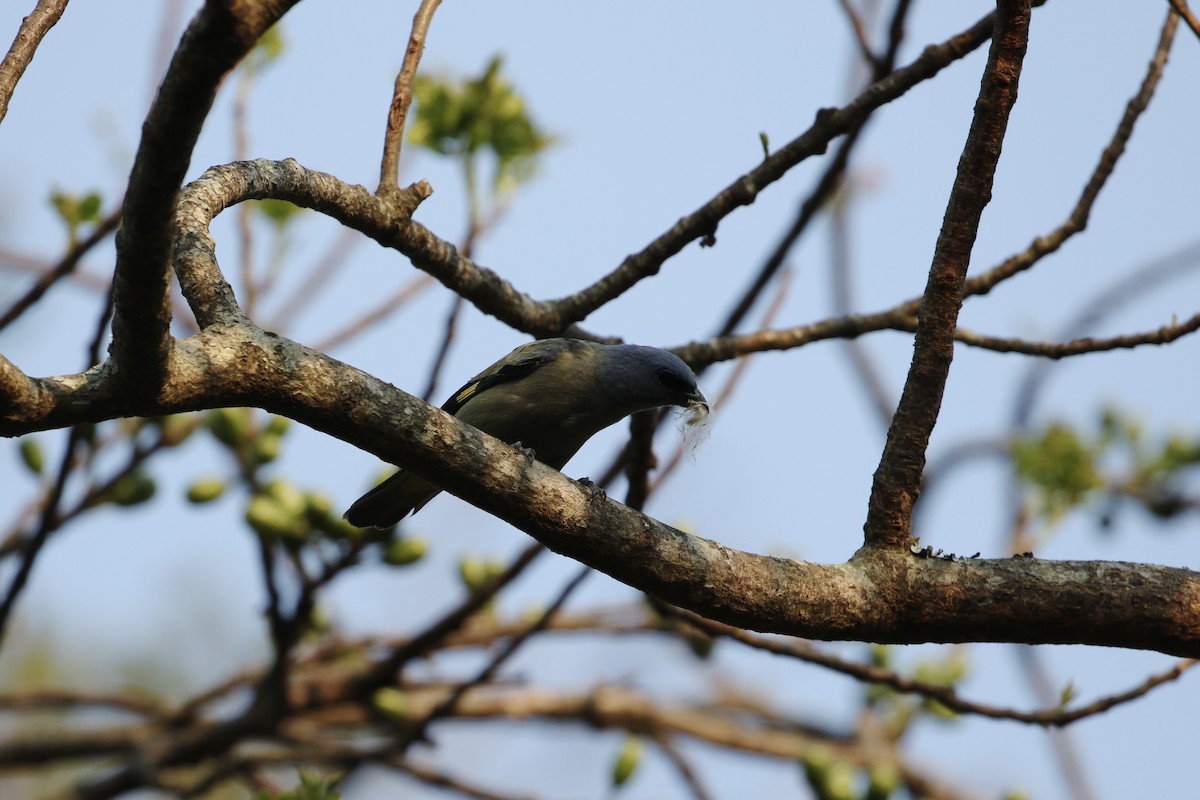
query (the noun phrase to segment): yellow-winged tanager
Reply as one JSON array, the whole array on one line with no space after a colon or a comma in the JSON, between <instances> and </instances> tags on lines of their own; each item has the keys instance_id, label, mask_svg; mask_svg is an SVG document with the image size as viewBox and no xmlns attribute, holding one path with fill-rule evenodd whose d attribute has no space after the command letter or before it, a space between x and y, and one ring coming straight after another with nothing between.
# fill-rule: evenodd
<instances>
[{"instance_id":1,"label":"yellow-winged tanager","mask_svg":"<svg viewBox=\"0 0 1200 800\"><path fill-rule=\"evenodd\" d=\"M677 356L662 349L636 345L605 345L583 340L556 338L523 344L468 382L441 407L444 411L509 444L520 443L544 463L559 470L597 432L635 412L671 405L685 406L705 414L708 406L689 367ZM346 511L344 518L357 527L388 528L420 508L441 491L437 485L402 469L361 497Z\"/></svg>"}]
</instances>

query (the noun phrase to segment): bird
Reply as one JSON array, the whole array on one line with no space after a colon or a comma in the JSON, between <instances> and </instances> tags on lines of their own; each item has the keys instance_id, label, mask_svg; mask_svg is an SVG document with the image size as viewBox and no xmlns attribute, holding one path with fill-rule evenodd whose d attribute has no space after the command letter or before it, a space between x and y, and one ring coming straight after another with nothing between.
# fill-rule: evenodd
<instances>
[{"instance_id":1,"label":"bird","mask_svg":"<svg viewBox=\"0 0 1200 800\"><path fill-rule=\"evenodd\" d=\"M708 414L708 405L691 369L676 355L660 348L630 344L604 344L573 338L553 338L524 343L471 379L442 406L442 410L505 442L531 450L538 461L560 470L595 433L636 412L678 405L694 411L693 422ZM403 468L356 500L342 517L355 527L387 529L421 508L442 491L439 486Z\"/></svg>"}]
</instances>

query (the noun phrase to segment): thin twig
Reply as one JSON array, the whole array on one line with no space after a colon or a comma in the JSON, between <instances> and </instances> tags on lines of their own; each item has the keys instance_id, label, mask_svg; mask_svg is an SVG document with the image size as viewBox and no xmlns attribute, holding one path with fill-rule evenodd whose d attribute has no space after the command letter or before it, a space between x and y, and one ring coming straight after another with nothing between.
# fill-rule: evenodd
<instances>
[{"instance_id":1,"label":"thin twig","mask_svg":"<svg viewBox=\"0 0 1200 800\"><path fill-rule=\"evenodd\" d=\"M398 189L398 168L403 136L407 115L413 98L412 85L423 50L427 33L434 12L440 4L440 0L423 0L413 19L412 29L402 66L396 77L393 97L389 110L380 173L380 182L376 194L382 196Z\"/></svg>"},{"instance_id":2,"label":"thin twig","mask_svg":"<svg viewBox=\"0 0 1200 800\"><path fill-rule=\"evenodd\" d=\"M710 800L711 796L699 779L698 775L689 762L670 738L662 734L652 737L655 744L673 765L695 800Z\"/></svg>"},{"instance_id":3,"label":"thin twig","mask_svg":"<svg viewBox=\"0 0 1200 800\"><path fill-rule=\"evenodd\" d=\"M331 334L313 346L317 350L328 352L347 343L398 311L435 283L434 278L426 273L421 273L413 277L373 309L355 319L349 324Z\"/></svg>"},{"instance_id":4,"label":"thin twig","mask_svg":"<svg viewBox=\"0 0 1200 800\"><path fill-rule=\"evenodd\" d=\"M278 309L272 316L271 321L264 327L277 331L287 329L294 321L297 316L313 302L322 297L324 288L345 264L353 248L362 238L354 231L342 227L336 238L322 256L308 271L303 281L283 300L278 303Z\"/></svg>"},{"instance_id":5,"label":"thin twig","mask_svg":"<svg viewBox=\"0 0 1200 800\"><path fill-rule=\"evenodd\" d=\"M1070 731L1058 728L1048 731L1054 757L1072 800L1094 800L1096 794L1078 748ZM1018 645L1016 652L1021 671L1034 691L1037 703L1048 704L1054 702L1056 693L1051 685L1043 663L1033 647Z\"/></svg>"},{"instance_id":6,"label":"thin twig","mask_svg":"<svg viewBox=\"0 0 1200 800\"><path fill-rule=\"evenodd\" d=\"M1200 20L1193 13L1185 0L1169 0L1171 7L1178 15L1182 17L1195 35L1200 39Z\"/></svg>"},{"instance_id":7,"label":"thin twig","mask_svg":"<svg viewBox=\"0 0 1200 800\"><path fill-rule=\"evenodd\" d=\"M859 53L866 64L873 67L877 62L867 37L865 24L861 16L848 0L839 0L839 4L846 16L852 30Z\"/></svg>"},{"instance_id":8,"label":"thin twig","mask_svg":"<svg viewBox=\"0 0 1200 800\"><path fill-rule=\"evenodd\" d=\"M713 412L720 411L727 403L740 383L751 363L751 356L742 356L737 361L728 378L712 402ZM761 326L768 327L782 310L791 286L793 273L789 270L783 270L774 297L763 315ZM687 442L681 442L676 448L670 459L659 469L650 487L650 493L656 490L669 477L682 461L687 446Z\"/></svg>"},{"instance_id":9,"label":"thin twig","mask_svg":"<svg viewBox=\"0 0 1200 800\"><path fill-rule=\"evenodd\" d=\"M936 701L953 711L996 719L1004 719L1047 727L1063 727L1139 698L1160 686L1177 680L1197 663L1195 659L1180 659L1169 669L1148 676L1143 682L1128 690L1102 697L1086 705L1074 709L1052 708L1027 712L979 703L961 698L954 689L910 679L878 667L848 661L822 652L806 642L767 637L707 619L692 612L674 607L665 607L668 613L683 620L709 635L727 638L759 650L792 658L823 667L863 682L878 684L904 694L916 694Z\"/></svg>"},{"instance_id":10,"label":"thin twig","mask_svg":"<svg viewBox=\"0 0 1200 800\"><path fill-rule=\"evenodd\" d=\"M421 396L424 401L428 403L432 402L438 385L441 373L449 354L456 335L457 325L464 302L460 295L454 294L453 299L443 327L443 334L432 364L430 368L428 380L424 391Z\"/></svg>"},{"instance_id":11,"label":"thin twig","mask_svg":"<svg viewBox=\"0 0 1200 800\"><path fill-rule=\"evenodd\" d=\"M398 646L386 657L379 661L358 680L356 690L359 695L369 695L379 688L393 682L397 673L409 662L427 652L464 624L468 619L493 599L498 592L518 577L546 548L540 543L535 541L524 549L504 572L484 587L471 593L462 603L425 629L422 633Z\"/></svg>"},{"instance_id":12,"label":"thin twig","mask_svg":"<svg viewBox=\"0 0 1200 800\"><path fill-rule=\"evenodd\" d=\"M58 507L77 454L77 449L83 438L83 425L71 426L55 478L50 487L36 527L23 546L19 565L0 604L0 644L8 633L8 622L16 602L26 585L36 560L51 535L59 528Z\"/></svg>"},{"instance_id":13,"label":"thin twig","mask_svg":"<svg viewBox=\"0 0 1200 800\"><path fill-rule=\"evenodd\" d=\"M1031 267L1041 259L1057 250L1072 237L1086 228L1095 202L1124 152L1138 119L1148 107L1163 73L1177 26L1177 17L1168 11L1154 54L1138 91L1127 103L1125 110L1111 139L1101 154L1097 164L1082 191L1069 217L1053 231L1036 239L1023 251L977 276L968 279L964 291L965 295L984 295L1001 282Z\"/></svg>"},{"instance_id":14,"label":"thin twig","mask_svg":"<svg viewBox=\"0 0 1200 800\"><path fill-rule=\"evenodd\" d=\"M848 104L838 109L820 111L809 129L765 158L757 167L736 179L698 209L678 220L674 225L639 252L628 257L613 271L585 289L548 304L564 326L583 319L645 278L658 272L664 262L692 242L714 236L718 223L737 209L754 202L758 194L809 157L826 151L830 141L846 134L885 104L902 96L914 86L934 76L950 64L962 58L991 38L994 14L989 14L967 30L939 44L926 47L916 60L873 83Z\"/></svg>"},{"instance_id":15,"label":"thin twig","mask_svg":"<svg viewBox=\"0 0 1200 800\"><path fill-rule=\"evenodd\" d=\"M0 331L5 328L41 299L58 281L72 274L78 266L83 256L97 245L116 229L121 217L121 209L119 205L117 209L95 225L86 237L72 245L60 261L49 269L43 272L25 294L16 300L0 317Z\"/></svg>"},{"instance_id":16,"label":"thin twig","mask_svg":"<svg viewBox=\"0 0 1200 800\"><path fill-rule=\"evenodd\" d=\"M407 774L420 782L476 800L520 800L528 795L503 795L485 788L469 784L448 774L426 766L415 764L408 760L393 760L388 763L392 768Z\"/></svg>"},{"instance_id":17,"label":"thin twig","mask_svg":"<svg viewBox=\"0 0 1200 800\"><path fill-rule=\"evenodd\" d=\"M67 5L67 0L38 0L36 7L23 21L13 42L0 65L0 122L4 119L17 84L34 56L37 48L49 31L61 17Z\"/></svg>"},{"instance_id":18,"label":"thin twig","mask_svg":"<svg viewBox=\"0 0 1200 800\"><path fill-rule=\"evenodd\" d=\"M561 608L578 587L592 572L591 567L583 566L563 588L555 599L534 624L512 637L473 678L457 687L417 723L407 734L399 747L399 752L405 752L412 743L425 740L428 728L435 721L451 714L463 696L473 689L488 682L511 656L532 636L545 629L553 617Z\"/></svg>"},{"instance_id":19,"label":"thin twig","mask_svg":"<svg viewBox=\"0 0 1200 800\"><path fill-rule=\"evenodd\" d=\"M851 273L854 264L850 254L849 222L846 197L837 198L831 217L830 233L831 245L830 267L831 271L832 304L834 312L839 315L849 314L854 306ZM872 361L863 344L856 339L848 338L841 341L841 346L863 387L877 418L882 424L884 431L890 425L895 402L884 383L881 374Z\"/></svg>"},{"instance_id":20,"label":"thin twig","mask_svg":"<svg viewBox=\"0 0 1200 800\"><path fill-rule=\"evenodd\" d=\"M1122 335L1100 339L1084 337L1060 343L1034 342L1009 338L991 337L960 328L955 333L955 339L965 344L1003 353L1020 353L1056 360L1084 354L1132 348L1148 344L1159 345L1171 343L1200 329L1200 312L1182 322L1164 326L1152 331Z\"/></svg>"}]
</instances>

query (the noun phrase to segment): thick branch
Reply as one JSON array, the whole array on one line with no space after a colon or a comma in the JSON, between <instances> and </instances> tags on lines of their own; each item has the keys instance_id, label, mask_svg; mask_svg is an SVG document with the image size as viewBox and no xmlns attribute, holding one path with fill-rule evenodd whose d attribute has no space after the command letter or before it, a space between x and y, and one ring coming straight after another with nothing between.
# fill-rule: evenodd
<instances>
[{"instance_id":1,"label":"thick branch","mask_svg":"<svg viewBox=\"0 0 1200 800\"><path fill-rule=\"evenodd\" d=\"M938 416L954 348L954 333L963 298L963 287L983 209L990 200L992 183L1011 109L1015 102L1020 71L1028 41L1030 0L1001 0L995 19L995 29L976 108L933 257L928 280L918 315L913 359L873 483L865 528L867 545L905 548L911 536L912 509L919 495L927 445Z\"/></svg>"},{"instance_id":2,"label":"thick branch","mask_svg":"<svg viewBox=\"0 0 1200 800\"><path fill-rule=\"evenodd\" d=\"M123 379L121 390L149 395L163 381L170 350L169 328L169 253L176 194L182 183L197 138L223 78L262 36L297 0L259 0L252 2L206 2L183 36L144 123L123 206L123 220L116 238L117 256L114 282L113 359Z\"/></svg>"},{"instance_id":3,"label":"thick branch","mask_svg":"<svg viewBox=\"0 0 1200 800\"><path fill-rule=\"evenodd\" d=\"M318 211L407 256L413 263L483 311L518 329L539 334L554 334L563 330L559 317L490 270L475 264L410 217L417 204L432 191L424 182L411 186L403 203L375 196L362 186L347 184L331 175L307 169L290 159L281 162L258 160L212 167L183 191L180 202L180 241L176 251L176 267L184 291L202 328L219 321L241 317L231 290L212 260L213 244L207 230L208 223L222 210L247 199L275 198Z\"/></svg>"},{"instance_id":4,"label":"thick branch","mask_svg":"<svg viewBox=\"0 0 1200 800\"><path fill-rule=\"evenodd\" d=\"M0 432L11 433L130 413L157 414L232 405L255 405L284 414L441 483L450 492L510 522L554 549L671 603L732 625L811 638L891 642L970 641L1095 644L1157 650L1178 656L1200 656L1200 574L1180 569L1110 562L1058 562L1027 559L981 560L919 559L906 550L869 549L842 565L821 565L745 553L671 528L617 503L377 379L284 338L242 326L217 327L176 344L168 379L157 399L136 409L109 406L102 415L63 383L36 425L0 426Z\"/></svg>"}]
</instances>

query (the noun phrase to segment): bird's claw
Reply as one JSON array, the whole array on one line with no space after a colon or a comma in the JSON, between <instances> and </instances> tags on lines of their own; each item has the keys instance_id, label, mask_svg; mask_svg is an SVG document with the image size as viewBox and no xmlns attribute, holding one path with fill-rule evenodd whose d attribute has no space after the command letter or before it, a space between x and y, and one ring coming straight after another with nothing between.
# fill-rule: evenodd
<instances>
[{"instance_id":1,"label":"bird's claw","mask_svg":"<svg viewBox=\"0 0 1200 800\"><path fill-rule=\"evenodd\" d=\"M536 460L536 453L534 449L525 447L520 441L516 441L512 446L516 448L527 460L532 462Z\"/></svg>"},{"instance_id":2,"label":"bird's claw","mask_svg":"<svg viewBox=\"0 0 1200 800\"><path fill-rule=\"evenodd\" d=\"M607 494L605 490L590 479L585 477L578 480L579 485L588 493L590 502L601 501L607 499Z\"/></svg>"}]
</instances>

